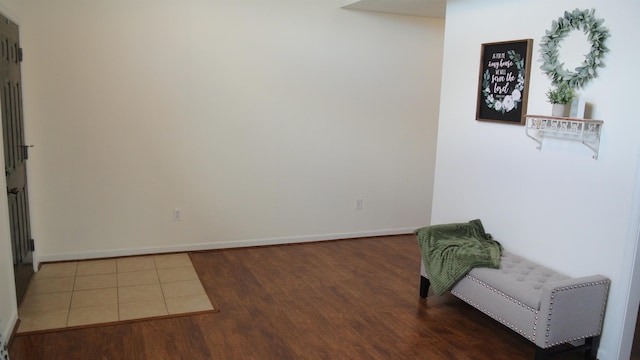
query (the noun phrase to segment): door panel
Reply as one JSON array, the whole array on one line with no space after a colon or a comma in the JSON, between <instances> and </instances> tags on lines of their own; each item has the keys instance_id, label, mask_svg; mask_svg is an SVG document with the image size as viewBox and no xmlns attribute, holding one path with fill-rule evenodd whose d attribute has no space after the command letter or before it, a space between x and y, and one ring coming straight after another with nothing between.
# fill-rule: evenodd
<instances>
[{"instance_id":1,"label":"door panel","mask_svg":"<svg viewBox=\"0 0 640 360\"><path fill-rule=\"evenodd\" d=\"M20 70L21 52L19 44L18 26L0 14L0 45L1 49L0 68L0 80L2 84L0 91L0 99L2 110L2 121L5 168L12 249L18 304L22 300L30 279L33 273L32 244L30 224L26 164L28 157L28 148L24 142L24 132L22 106L21 74Z\"/></svg>"}]
</instances>

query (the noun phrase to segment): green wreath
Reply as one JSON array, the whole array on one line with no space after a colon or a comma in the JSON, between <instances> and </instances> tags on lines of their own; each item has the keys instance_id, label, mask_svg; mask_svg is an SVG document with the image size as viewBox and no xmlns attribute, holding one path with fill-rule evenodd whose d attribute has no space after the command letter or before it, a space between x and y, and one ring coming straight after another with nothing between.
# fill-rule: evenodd
<instances>
[{"instance_id":1,"label":"green wreath","mask_svg":"<svg viewBox=\"0 0 640 360\"><path fill-rule=\"evenodd\" d=\"M492 93L490 87L490 83L491 75L489 69L485 70L483 76L482 91L485 103L489 109L493 109L503 114L517 108L519 103L522 102L522 94L524 89L525 73L524 59L513 50L507 51L507 55L511 61L513 61L518 71L518 78L513 90L510 94L506 95L500 99L496 99Z\"/></svg>"},{"instance_id":2,"label":"green wreath","mask_svg":"<svg viewBox=\"0 0 640 360\"><path fill-rule=\"evenodd\" d=\"M607 28L602 25L605 19L596 19L594 15L595 9L580 10L576 9L572 12L565 11L564 16L553 21L551 30L547 30L540 44L540 48L543 73L550 77L554 85L566 83L573 88L582 88L590 79L597 77L597 68L604 66L602 58L609 49L604 45L605 41L610 35ZM564 63L560 63L558 58L559 54L558 44L573 30L581 30L588 36L588 40L591 44L590 52L585 55L583 63L572 71L564 68Z\"/></svg>"}]
</instances>

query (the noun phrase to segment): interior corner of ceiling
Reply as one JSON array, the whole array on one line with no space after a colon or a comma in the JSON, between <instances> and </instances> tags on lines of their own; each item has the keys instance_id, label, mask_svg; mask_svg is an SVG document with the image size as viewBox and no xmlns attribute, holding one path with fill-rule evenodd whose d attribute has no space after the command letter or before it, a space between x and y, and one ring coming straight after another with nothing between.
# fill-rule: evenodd
<instances>
[{"instance_id":1,"label":"interior corner of ceiling","mask_svg":"<svg viewBox=\"0 0 640 360\"><path fill-rule=\"evenodd\" d=\"M364 0L344 0L343 3L342 8L347 8L358 3L362 2Z\"/></svg>"}]
</instances>

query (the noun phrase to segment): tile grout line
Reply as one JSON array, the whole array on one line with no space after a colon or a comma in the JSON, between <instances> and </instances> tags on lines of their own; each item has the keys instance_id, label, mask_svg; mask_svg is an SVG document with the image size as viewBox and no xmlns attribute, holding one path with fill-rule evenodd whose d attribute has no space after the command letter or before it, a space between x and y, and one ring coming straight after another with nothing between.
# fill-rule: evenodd
<instances>
[{"instance_id":1,"label":"tile grout line","mask_svg":"<svg viewBox=\"0 0 640 360\"><path fill-rule=\"evenodd\" d=\"M73 280L74 278L73 284L71 290L71 295L68 306L67 313L67 317L65 323L65 328L69 326L69 321L71 313L71 307L75 292L75 285L77 281L78 273L79 262L75 262L76 265Z\"/></svg>"},{"instance_id":2,"label":"tile grout line","mask_svg":"<svg viewBox=\"0 0 640 360\"><path fill-rule=\"evenodd\" d=\"M156 276L158 277L158 281L162 295L163 301L167 315L170 315L169 312L165 294L164 290L162 286L162 281L161 281L156 260L156 256L154 255L153 259L156 272Z\"/></svg>"},{"instance_id":3,"label":"tile grout line","mask_svg":"<svg viewBox=\"0 0 640 360\"><path fill-rule=\"evenodd\" d=\"M120 271L118 263L118 258L115 259L116 265L116 297L117 315L118 321L121 321L120 308L120 304L119 291L120 289L119 278Z\"/></svg>"}]
</instances>

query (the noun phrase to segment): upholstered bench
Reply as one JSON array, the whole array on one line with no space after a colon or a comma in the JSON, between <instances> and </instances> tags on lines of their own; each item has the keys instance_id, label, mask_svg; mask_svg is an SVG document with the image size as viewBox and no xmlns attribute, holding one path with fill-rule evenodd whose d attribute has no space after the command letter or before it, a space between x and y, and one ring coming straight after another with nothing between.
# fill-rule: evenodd
<instances>
[{"instance_id":1,"label":"upholstered bench","mask_svg":"<svg viewBox=\"0 0 640 360\"><path fill-rule=\"evenodd\" d=\"M610 280L600 275L577 278L573 278L563 275L511 253L502 251L499 268L475 268L470 271L450 289L451 293L529 340L536 345L536 359L544 359L559 352L584 350L586 359L595 359L599 343ZM426 298L430 283L423 263L421 269L420 297ZM571 342L574 346L562 346Z\"/></svg>"}]
</instances>

